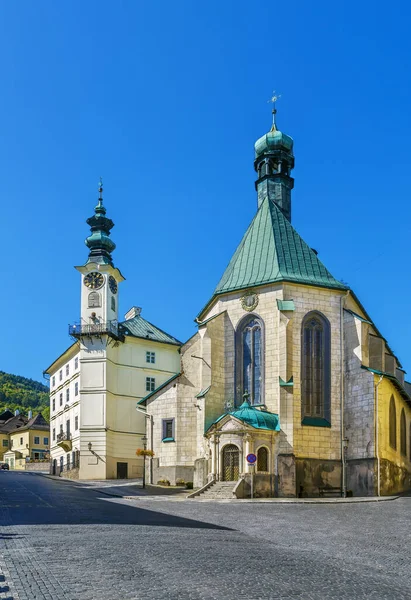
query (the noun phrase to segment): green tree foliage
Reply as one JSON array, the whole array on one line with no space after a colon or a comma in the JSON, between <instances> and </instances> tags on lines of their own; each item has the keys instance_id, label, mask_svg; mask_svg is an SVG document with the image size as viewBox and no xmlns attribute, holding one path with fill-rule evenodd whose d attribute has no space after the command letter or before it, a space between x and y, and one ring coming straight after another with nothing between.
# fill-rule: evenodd
<instances>
[{"instance_id":1,"label":"green tree foliage","mask_svg":"<svg viewBox=\"0 0 411 600\"><path fill-rule=\"evenodd\" d=\"M48 421L50 412L49 405L49 389L41 383L24 377L10 374L0 371L0 412L3 412L6 408L13 412L18 409L23 414L27 416L28 411L32 409L34 417L39 411Z\"/></svg>"}]
</instances>

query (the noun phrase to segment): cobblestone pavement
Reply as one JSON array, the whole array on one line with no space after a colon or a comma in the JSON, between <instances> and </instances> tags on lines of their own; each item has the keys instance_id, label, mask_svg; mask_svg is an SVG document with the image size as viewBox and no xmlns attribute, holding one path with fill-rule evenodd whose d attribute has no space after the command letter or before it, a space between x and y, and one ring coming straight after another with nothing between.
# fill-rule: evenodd
<instances>
[{"instance_id":1,"label":"cobblestone pavement","mask_svg":"<svg viewBox=\"0 0 411 600\"><path fill-rule=\"evenodd\" d=\"M310 600L345 599L411 599L411 498L403 498L390 502L362 504L328 505L201 503L191 501L173 502L162 500L110 498L90 489L28 473L0 472L0 599L18 600L251 600L292 599Z\"/></svg>"}]
</instances>

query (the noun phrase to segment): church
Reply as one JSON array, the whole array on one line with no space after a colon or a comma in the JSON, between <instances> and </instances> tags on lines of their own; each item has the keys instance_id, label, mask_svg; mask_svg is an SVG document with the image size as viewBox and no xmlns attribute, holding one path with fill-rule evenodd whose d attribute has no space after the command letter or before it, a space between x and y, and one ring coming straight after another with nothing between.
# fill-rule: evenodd
<instances>
[{"instance_id":1,"label":"church","mask_svg":"<svg viewBox=\"0 0 411 600\"><path fill-rule=\"evenodd\" d=\"M353 291L329 272L313 249L308 246L291 224L294 156L292 138L277 128L274 107L272 128L255 142L255 159L257 208L256 213L214 291L195 319L199 330L182 345L180 369L169 380L145 396L138 404L146 408L149 446L154 453L148 475L155 484L160 479L193 481L195 489L206 496L218 489L218 497L249 498L252 486L256 497L294 497L340 495L370 496L395 494L411 488L411 385L404 380L405 371ZM257 462L248 465L247 457L250 453Z\"/></svg>"},{"instance_id":2,"label":"church","mask_svg":"<svg viewBox=\"0 0 411 600\"><path fill-rule=\"evenodd\" d=\"M294 156L292 138L277 128L275 107L271 129L255 142L256 213L216 287L196 317L197 332L184 343L144 319L139 307L132 307L121 322L118 313L118 293L125 279L112 260L115 245L110 236L113 225L103 204L102 187L94 215L87 220L92 231L86 241L90 253L85 264L77 267L81 281L80 321L69 328L73 344L44 371L50 378L51 440L52 472L82 479L141 477L145 463L146 481L155 484L161 480L194 482L193 495L246 498L252 494L256 497L367 496L395 494L411 489L411 384L405 381L402 365L354 292L329 272L314 250L307 245L291 224ZM135 450L146 448L151 456L144 462Z\"/></svg>"}]
</instances>

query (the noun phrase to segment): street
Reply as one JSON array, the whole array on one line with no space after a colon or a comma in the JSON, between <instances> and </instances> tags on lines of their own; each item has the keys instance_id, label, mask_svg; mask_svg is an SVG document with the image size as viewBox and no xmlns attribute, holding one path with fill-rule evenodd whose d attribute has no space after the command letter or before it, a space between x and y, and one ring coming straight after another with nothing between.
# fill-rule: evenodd
<instances>
[{"instance_id":1,"label":"street","mask_svg":"<svg viewBox=\"0 0 411 600\"><path fill-rule=\"evenodd\" d=\"M337 505L253 504L158 500L142 497L132 500L113 498L70 482L55 481L32 473L0 472L0 600L138 600L217 600L297 598L306 599L347 599L370 598L411 599L411 497L387 502Z\"/></svg>"}]
</instances>

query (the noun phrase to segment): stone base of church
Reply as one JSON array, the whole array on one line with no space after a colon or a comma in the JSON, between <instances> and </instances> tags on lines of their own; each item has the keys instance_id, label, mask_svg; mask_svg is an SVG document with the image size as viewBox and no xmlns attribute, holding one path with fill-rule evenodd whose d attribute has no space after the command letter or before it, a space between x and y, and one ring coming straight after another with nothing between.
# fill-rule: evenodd
<instances>
[{"instance_id":1,"label":"stone base of church","mask_svg":"<svg viewBox=\"0 0 411 600\"><path fill-rule=\"evenodd\" d=\"M384 459L380 459L380 495L394 495L400 493L406 492L411 490L411 472L405 468L391 462L391 461Z\"/></svg>"},{"instance_id":2,"label":"stone base of church","mask_svg":"<svg viewBox=\"0 0 411 600\"><path fill-rule=\"evenodd\" d=\"M377 465L376 459L372 458L364 459L347 460L347 494L362 497L377 495L377 483L376 479Z\"/></svg>"},{"instance_id":3,"label":"stone base of church","mask_svg":"<svg viewBox=\"0 0 411 600\"><path fill-rule=\"evenodd\" d=\"M331 488L335 488L337 496L339 489L341 492L342 476L342 468L341 461L305 458L295 458L296 482L296 495L299 497L318 497L323 489Z\"/></svg>"},{"instance_id":4,"label":"stone base of church","mask_svg":"<svg viewBox=\"0 0 411 600\"><path fill-rule=\"evenodd\" d=\"M181 466L177 465L163 466L159 466L159 459L153 459L152 464L152 483L156 485L159 480L165 479L169 481L171 485L175 485L177 480L180 479L184 480L186 482L193 482L194 474L194 466Z\"/></svg>"},{"instance_id":5,"label":"stone base of church","mask_svg":"<svg viewBox=\"0 0 411 600\"><path fill-rule=\"evenodd\" d=\"M253 498L267 498L276 496L276 476L272 474L264 474L258 473L253 476L253 482L251 482L252 477L250 473L246 473L241 476L242 482L236 487L236 494L238 499L251 498L251 487L253 487Z\"/></svg>"}]
</instances>

